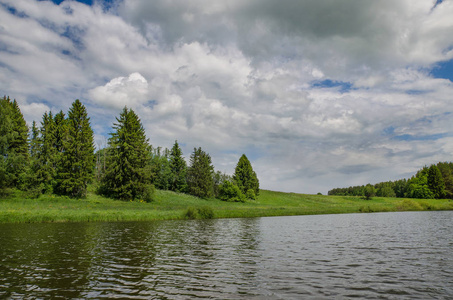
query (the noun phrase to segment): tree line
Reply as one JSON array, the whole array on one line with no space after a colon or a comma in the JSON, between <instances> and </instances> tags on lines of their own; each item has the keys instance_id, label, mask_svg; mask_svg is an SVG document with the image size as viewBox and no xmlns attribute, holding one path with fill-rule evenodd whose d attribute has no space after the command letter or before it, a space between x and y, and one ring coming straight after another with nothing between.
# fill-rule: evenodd
<instances>
[{"instance_id":1,"label":"tree line","mask_svg":"<svg viewBox=\"0 0 453 300\"><path fill-rule=\"evenodd\" d=\"M239 201L254 200L259 193L259 181L246 155L241 155L232 177L215 170L210 155L200 148L194 148L187 166L180 146L176 140L171 150L152 146L146 136L144 128L137 114L131 109L124 107L112 127L112 131L106 148L95 150L93 132L85 106L79 100L75 100L69 110L67 116L61 111L54 115L50 112L44 113L39 127L34 120L30 131L16 101L5 96L0 101L0 193L12 188L27 191L32 195L38 197L44 193L70 196L76 198L86 197L88 184L93 183L98 194L121 200L143 200L148 202L153 200L155 188L189 194L199 197L216 197L225 201Z\"/></svg>"},{"instance_id":2,"label":"tree line","mask_svg":"<svg viewBox=\"0 0 453 300\"><path fill-rule=\"evenodd\" d=\"M437 199L444 198L453 199L453 162L440 162L429 166L425 166L409 179L402 179L394 181L381 182L374 185L370 184L359 186L353 186L346 188L335 188L327 192L330 195L355 196L362 196L368 198L372 196L385 197L396 197L428 199Z\"/></svg>"}]
</instances>

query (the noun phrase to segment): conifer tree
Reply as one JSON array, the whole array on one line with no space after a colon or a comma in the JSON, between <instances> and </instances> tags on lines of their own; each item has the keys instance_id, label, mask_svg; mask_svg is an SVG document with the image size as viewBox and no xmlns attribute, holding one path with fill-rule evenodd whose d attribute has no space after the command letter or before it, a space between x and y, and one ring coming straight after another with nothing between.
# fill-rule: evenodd
<instances>
[{"instance_id":1,"label":"conifer tree","mask_svg":"<svg viewBox=\"0 0 453 300\"><path fill-rule=\"evenodd\" d=\"M194 152L192 154L190 158L190 166L187 173L187 180L189 192L191 194L198 197L209 197L213 195L213 188L214 184L213 180L214 168L212 164L210 155L205 152L200 148L194 148Z\"/></svg>"},{"instance_id":2,"label":"conifer tree","mask_svg":"<svg viewBox=\"0 0 453 300\"><path fill-rule=\"evenodd\" d=\"M0 152L3 160L0 163L0 181L3 186L16 187L22 188L25 184L24 180L27 174L27 169L29 165L28 132L28 127L16 101L16 100L11 101L9 97L4 97L0 101L0 133L2 137L0 139Z\"/></svg>"},{"instance_id":3,"label":"conifer tree","mask_svg":"<svg viewBox=\"0 0 453 300\"><path fill-rule=\"evenodd\" d=\"M61 165L59 162L56 186L56 193L78 198L86 196L87 188L88 183L92 180L94 169L95 161L93 132L90 125L90 119L87 114L85 106L77 99L73 103L68 113L67 126L67 134L63 142L64 151L61 160ZM55 132L54 147L56 153L57 147L56 130Z\"/></svg>"},{"instance_id":4,"label":"conifer tree","mask_svg":"<svg viewBox=\"0 0 453 300\"><path fill-rule=\"evenodd\" d=\"M51 111L50 113L45 112L43 115L39 132L39 136L33 141L33 136L32 140L35 145L36 156L33 160L32 170L35 170L36 181L43 193L52 193L55 185L55 179L57 172L56 166L54 162L56 154L55 143L55 127L54 118Z\"/></svg>"},{"instance_id":5,"label":"conifer tree","mask_svg":"<svg viewBox=\"0 0 453 300\"><path fill-rule=\"evenodd\" d=\"M105 175L102 181L101 192L112 197L124 200L131 200L142 197L146 197L147 189L150 183L150 173L148 167L148 155L149 149L148 140L146 137L144 129L139 118L132 109L125 107L113 127L114 131L111 136L108 142L107 162Z\"/></svg>"},{"instance_id":6,"label":"conifer tree","mask_svg":"<svg viewBox=\"0 0 453 300\"><path fill-rule=\"evenodd\" d=\"M234 172L233 179L243 194L250 195L249 198L253 198L252 191L256 197L259 193L259 181L255 172L254 172L250 162L244 153L239 160Z\"/></svg>"},{"instance_id":7,"label":"conifer tree","mask_svg":"<svg viewBox=\"0 0 453 300\"><path fill-rule=\"evenodd\" d=\"M445 196L445 185L440 171L436 165L431 165L427 173L427 181L428 187L434 195L435 199L439 199Z\"/></svg>"},{"instance_id":8,"label":"conifer tree","mask_svg":"<svg viewBox=\"0 0 453 300\"><path fill-rule=\"evenodd\" d=\"M182 151L176 140L171 150L170 155L170 165L171 175L170 190L177 192L185 192L187 188L187 179L186 181L187 166L185 161L182 155Z\"/></svg>"}]
</instances>

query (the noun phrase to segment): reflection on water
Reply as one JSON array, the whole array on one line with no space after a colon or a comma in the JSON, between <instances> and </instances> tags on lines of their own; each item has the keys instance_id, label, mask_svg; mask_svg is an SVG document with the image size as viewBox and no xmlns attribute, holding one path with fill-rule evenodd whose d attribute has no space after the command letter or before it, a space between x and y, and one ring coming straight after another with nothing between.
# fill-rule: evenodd
<instances>
[{"instance_id":1,"label":"reflection on water","mask_svg":"<svg viewBox=\"0 0 453 300\"><path fill-rule=\"evenodd\" d=\"M453 212L414 212L410 213L362 214L213 220L112 223L20 224L0 224L0 298L34 299L39 298L78 298L183 299L192 298L267 299L333 298L436 299L453 297Z\"/></svg>"}]
</instances>

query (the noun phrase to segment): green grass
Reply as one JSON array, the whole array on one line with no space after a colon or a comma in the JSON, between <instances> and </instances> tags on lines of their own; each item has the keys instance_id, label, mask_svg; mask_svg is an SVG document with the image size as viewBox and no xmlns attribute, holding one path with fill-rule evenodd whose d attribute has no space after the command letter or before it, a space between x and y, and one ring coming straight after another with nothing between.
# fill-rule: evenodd
<instances>
[{"instance_id":1,"label":"green grass","mask_svg":"<svg viewBox=\"0 0 453 300\"><path fill-rule=\"evenodd\" d=\"M256 201L249 201L245 203L238 203L226 202L215 199L202 199L187 195L157 190L156 199L153 203L133 202L127 202L105 198L97 195L90 191L86 199L74 199L52 195L43 195L36 199L27 198L25 193L18 191L13 191L7 196L0 197L0 223L49 222L81 222L104 221L141 221L194 218L226 218L295 215L347 213L423 210L453 210L453 200L417 199L385 198L375 197L369 201L356 197L313 195L277 192L262 190Z\"/></svg>"}]
</instances>

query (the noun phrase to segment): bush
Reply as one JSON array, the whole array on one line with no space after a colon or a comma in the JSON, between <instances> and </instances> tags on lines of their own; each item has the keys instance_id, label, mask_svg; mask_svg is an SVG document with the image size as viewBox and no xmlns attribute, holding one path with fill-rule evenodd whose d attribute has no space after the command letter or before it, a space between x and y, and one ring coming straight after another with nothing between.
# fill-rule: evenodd
<instances>
[{"instance_id":1,"label":"bush","mask_svg":"<svg viewBox=\"0 0 453 300\"><path fill-rule=\"evenodd\" d=\"M204 219L213 219L214 217L214 212L212 208L210 207L199 207L201 208L197 208L199 218Z\"/></svg>"},{"instance_id":2,"label":"bush","mask_svg":"<svg viewBox=\"0 0 453 300\"><path fill-rule=\"evenodd\" d=\"M413 200L409 199L405 199L401 201L398 204L397 208L402 211L414 211L423 210L423 207L417 202Z\"/></svg>"},{"instance_id":3,"label":"bush","mask_svg":"<svg viewBox=\"0 0 453 300\"><path fill-rule=\"evenodd\" d=\"M252 200L256 200L256 196L254 191L253 189L249 189L248 191L247 189L246 197L247 199Z\"/></svg>"},{"instance_id":4,"label":"bush","mask_svg":"<svg viewBox=\"0 0 453 300\"><path fill-rule=\"evenodd\" d=\"M229 181L225 181L220 187L219 196L220 199L224 201L237 202L245 202L246 198L243 194L238 186Z\"/></svg>"},{"instance_id":5,"label":"bush","mask_svg":"<svg viewBox=\"0 0 453 300\"><path fill-rule=\"evenodd\" d=\"M184 214L184 218L187 219L210 219L214 218L214 212L212 208L210 207L199 207L197 208L189 207L185 213Z\"/></svg>"},{"instance_id":6,"label":"bush","mask_svg":"<svg viewBox=\"0 0 453 300\"><path fill-rule=\"evenodd\" d=\"M155 193L155 189L154 185L150 184L149 184L145 186L143 193L143 200L146 202L150 202L154 201Z\"/></svg>"}]
</instances>

